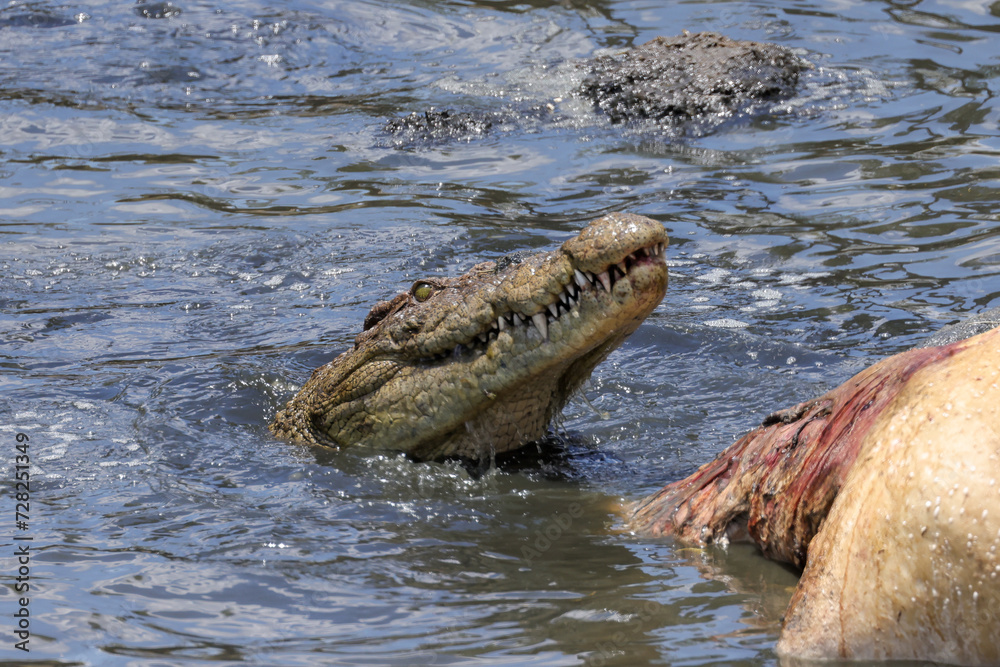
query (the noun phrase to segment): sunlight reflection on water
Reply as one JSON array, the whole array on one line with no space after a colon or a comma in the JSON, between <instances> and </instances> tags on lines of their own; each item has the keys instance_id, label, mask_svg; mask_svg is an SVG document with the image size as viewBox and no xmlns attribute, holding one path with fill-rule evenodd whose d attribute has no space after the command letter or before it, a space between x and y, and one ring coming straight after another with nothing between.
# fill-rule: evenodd
<instances>
[{"instance_id":1,"label":"sunlight reflection on water","mask_svg":"<svg viewBox=\"0 0 1000 667\"><path fill-rule=\"evenodd\" d=\"M879 3L798 4L597 2L296 2L277 9L248 0L221 7L195 2L87 5L85 19L74 8L16 3L0 11L0 105L0 307L3 430L32 436L38 592L32 603L32 656L92 665L245 663L631 665L772 664L778 622L796 577L747 548L693 550L618 534L614 507L692 470L772 410L822 392L876 358L907 348L947 322L998 304L1000 265L997 199L998 118L989 92L996 86L997 21L985 4L924 2L906 9ZM561 438L533 461L477 477L452 464L422 464L370 452L319 452L271 439L265 423L312 370L351 344L369 307L426 275L453 274L508 251L554 246L595 216L625 209L663 220L671 235L669 295L650 319L602 366L560 419ZM489 110L561 99L580 77L572 61L682 28L785 43L815 64L801 95L766 117L732 123L713 135L685 138L608 125L577 100L558 102L560 116L457 143L392 147L381 134L385 119L434 108Z\"/></svg>"}]
</instances>

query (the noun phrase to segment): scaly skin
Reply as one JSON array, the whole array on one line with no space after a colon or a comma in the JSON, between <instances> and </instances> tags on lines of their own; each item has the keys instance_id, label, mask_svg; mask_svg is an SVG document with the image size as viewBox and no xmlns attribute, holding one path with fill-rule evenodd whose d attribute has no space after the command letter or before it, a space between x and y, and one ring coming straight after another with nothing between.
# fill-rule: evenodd
<instances>
[{"instance_id":1,"label":"scaly skin","mask_svg":"<svg viewBox=\"0 0 1000 667\"><path fill-rule=\"evenodd\" d=\"M617 53L575 62L575 67L585 75L577 89L560 91L560 97L531 105L497 105L494 99L485 108L460 110L432 109L388 120L383 128L395 146L446 141L468 141L476 137L552 122L564 123L575 105L562 105L561 98L587 100L612 123L639 123L660 136L700 135L712 131L729 118L758 115L796 94L801 73L812 67L788 49L778 44L730 39L715 32L687 33L672 37L660 37Z\"/></svg>"},{"instance_id":2,"label":"scaly skin","mask_svg":"<svg viewBox=\"0 0 1000 667\"><path fill-rule=\"evenodd\" d=\"M332 446L362 445L403 451L420 460L459 457L480 460L542 438L552 418L597 365L641 323L662 300L668 283L664 255L668 238L662 225L652 219L618 212L596 220L556 250L527 256L514 255L476 265L463 277L418 280L409 291L373 307L353 348L315 371L303 388L276 417L271 430L279 437Z\"/></svg>"}]
</instances>

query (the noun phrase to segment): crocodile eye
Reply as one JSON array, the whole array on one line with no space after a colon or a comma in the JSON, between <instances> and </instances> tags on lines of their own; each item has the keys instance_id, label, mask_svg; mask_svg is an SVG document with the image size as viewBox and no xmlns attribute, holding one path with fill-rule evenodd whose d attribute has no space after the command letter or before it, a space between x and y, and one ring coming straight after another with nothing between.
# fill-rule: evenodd
<instances>
[{"instance_id":1,"label":"crocodile eye","mask_svg":"<svg viewBox=\"0 0 1000 667\"><path fill-rule=\"evenodd\" d=\"M426 301L434 292L434 286L426 282L416 282L411 289L411 293L418 302Z\"/></svg>"}]
</instances>

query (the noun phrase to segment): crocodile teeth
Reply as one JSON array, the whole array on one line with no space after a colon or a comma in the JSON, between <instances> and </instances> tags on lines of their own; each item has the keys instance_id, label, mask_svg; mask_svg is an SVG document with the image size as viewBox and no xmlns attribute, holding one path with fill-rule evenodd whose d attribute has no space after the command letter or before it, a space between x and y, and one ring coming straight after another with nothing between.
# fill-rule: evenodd
<instances>
[{"instance_id":1,"label":"crocodile teeth","mask_svg":"<svg viewBox=\"0 0 1000 667\"><path fill-rule=\"evenodd\" d=\"M610 265L599 274L574 268L572 280L565 286L556 299L543 310L531 316L524 316L514 311L498 317L495 325L487 332L477 336L480 341L486 344L501 332L527 324L529 320L536 327L545 342L549 339L548 332L549 324L579 307L582 294L586 289L601 287L609 293L616 281L628 276L629 269L644 257L659 258L665 253L665 244L657 243L645 248L637 249L618 262Z\"/></svg>"},{"instance_id":2,"label":"crocodile teeth","mask_svg":"<svg viewBox=\"0 0 1000 667\"><path fill-rule=\"evenodd\" d=\"M527 324L529 320L538 330L544 341L549 341L548 328L550 323L556 321L565 314L580 314L572 310L579 307L583 292L587 289L601 287L610 293L616 281L628 276L629 270L641 259L645 257L663 259L667 246L660 242L647 247L638 249L629 254L619 262L609 265L603 272L595 273L578 269L573 269L573 279L565 286L556 299L543 310L531 316L526 316L513 312L497 317L495 325L487 331L476 336L480 343L487 345L502 332ZM466 348L459 344L450 354L461 355ZM443 353L433 359L446 358L449 353Z\"/></svg>"},{"instance_id":3,"label":"crocodile teeth","mask_svg":"<svg viewBox=\"0 0 1000 667\"><path fill-rule=\"evenodd\" d=\"M544 313L540 312L532 316L532 320L544 340L548 339L547 321Z\"/></svg>"}]
</instances>

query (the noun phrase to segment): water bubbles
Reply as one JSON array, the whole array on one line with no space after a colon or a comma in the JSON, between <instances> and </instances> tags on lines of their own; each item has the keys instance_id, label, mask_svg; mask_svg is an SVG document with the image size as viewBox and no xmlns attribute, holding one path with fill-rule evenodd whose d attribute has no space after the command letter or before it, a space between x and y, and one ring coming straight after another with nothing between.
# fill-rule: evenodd
<instances>
[{"instance_id":1,"label":"water bubbles","mask_svg":"<svg viewBox=\"0 0 1000 667\"><path fill-rule=\"evenodd\" d=\"M718 284L724 281L726 277L730 275L731 271L721 268L714 268L696 277L697 280L703 281L712 284Z\"/></svg>"},{"instance_id":2,"label":"water bubbles","mask_svg":"<svg viewBox=\"0 0 1000 667\"><path fill-rule=\"evenodd\" d=\"M781 292L771 288L761 288L753 291L751 295L755 298L762 300L779 300L781 297Z\"/></svg>"},{"instance_id":3,"label":"water bubbles","mask_svg":"<svg viewBox=\"0 0 1000 667\"><path fill-rule=\"evenodd\" d=\"M740 329L749 326L747 322L745 322L731 318L722 318L718 319L703 322L705 326L728 329Z\"/></svg>"}]
</instances>

